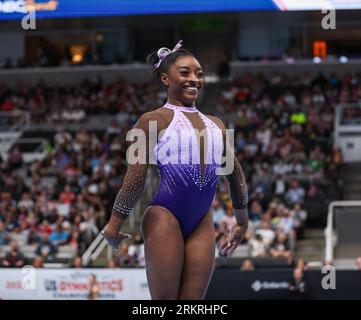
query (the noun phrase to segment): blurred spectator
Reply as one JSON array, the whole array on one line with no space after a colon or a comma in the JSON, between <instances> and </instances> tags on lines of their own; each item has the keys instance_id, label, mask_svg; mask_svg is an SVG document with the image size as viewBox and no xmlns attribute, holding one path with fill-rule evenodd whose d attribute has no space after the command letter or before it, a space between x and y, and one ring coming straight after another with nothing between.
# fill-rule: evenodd
<instances>
[{"instance_id":1,"label":"blurred spectator","mask_svg":"<svg viewBox=\"0 0 361 320\"><path fill-rule=\"evenodd\" d=\"M359 257L357 257L355 261L356 266L356 270L361 271L361 256Z\"/></svg>"},{"instance_id":2,"label":"blurred spectator","mask_svg":"<svg viewBox=\"0 0 361 320\"><path fill-rule=\"evenodd\" d=\"M117 266L116 262L112 259L110 260L108 260L107 264L107 268L109 268L113 269L117 268Z\"/></svg>"},{"instance_id":3,"label":"blurred spectator","mask_svg":"<svg viewBox=\"0 0 361 320\"><path fill-rule=\"evenodd\" d=\"M44 261L42 257L38 256L34 258L33 264L32 264L34 268L43 268L43 265Z\"/></svg>"},{"instance_id":4,"label":"blurred spectator","mask_svg":"<svg viewBox=\"0 0 361 320\"><path fill-rule=\"evenodd\" d=\"M7 231L6 230L4 222L1 219L0 222L0 246L2 245L6 245L8 242L10 238L10 237Z\"/></svg>"},{"instance_id":5,"label":"blurred spectator","mask_svg":"<svg viewBox=\"0 0 361 320\"><path fill-rule=\"evenodd\" d=\"M4 102L0 105L0 111L11 111L15 109L15 105L12 100L11 97L12 96L7 96L9 97L6 97Z\"/></svg>"},{"instance_id":6,"label":"blurred spectator","mask_svg":"<svg viewBox=\"0 0 361 320\"><path fill-rule=\"evenodd\" d=\"M306 283L303 278L303 271L300 269L295 268L297 269L294 269L292 280L290 282L289 287L289 291L291 295L291 299L298 300L306 299L307 297L307 287Z\"/></svg>"},{"instance_id":7,"label":"blurred spectator","mask_svg":"<svg viewBox=\"0 0 361 320\"><path fill-rule=\"evenodd\" d=\"M18 207L20 208L22 207L28 210L32 210L34 206L34 202L32 198L31 199L31 194L28 192L24 192L26 193L23 193L19 202L18 203Z\"/></svg>"},{"instance_id":8,"label":"blurred spectator","mask_svg":"<svg viewBox=\"0 0 361 320\"><path fill-rule=\"evenodd\" d=\"M261 227L255 231L255 235L261 235L264 245L265 243L266 248L269 248L275 237L275 233L271 228L270 223L266 221L263 221Z\"/></svg>"},{"instance_id":9,"label":"blurred spectator","mask_svg":"<svg viewBox=\"0 0 361 320\"><path fill-rule=\"evenodd\" d=\"M18 245L16 241L12 241L10 244L10 250L6 255L3 261L3 265L6 267L23 267L25 263L25 260L23 255L19 250Z\"/></svg>"},{"instance_id":10,"label":"blurred spectator","mask_svg":"<svg viewBox=\"0 0 361 320\"><path fill-rule=\"evenodd\" d=\"M55 256L57 252L57 247L50 242L47 234L43 234L42 236L42 240L37 247L35 251L35 254L38 256L42 257L44 261L49 262L53 262L55 258Z\"/></svg>"},{"instance_id":11,"label":"blurred spectator","mask_svg":"<svg viewBox=\"0 0 361 320\"><path fill-rule=\"evenodd\" d=\"M16 170L22 167L23 163L23 158L22 154L18 145L15 145L10 152L7 160L9 164L10 170Z\"/></svg>"},{"instance_id":12,"label":"blurred spectator","mask_svg":"<svg viewBox=\"0 0 361 320\"><path fill-rule=\"evenodd\" d=\"M122 131L120 126L118 125L117 121L113 120L111 123L110 127L107 128L106 133L110 136L108 137L113 138L117 136L121 135Z\"/></svg>"},{"instance_id":13,"label":"blurred spectator","mask_svg":"<svg viewBox=\"0 0 361 320\"><path fill-rule=\"evenodd\" d=\"M70 185L66 185L64 190L60 195L60 196L59 200L63 203L67 204L71 204L75 199L76 198L74 193L72 192L71 187Z\"/></svg>"},{"instance_id":14,"label":"blurred spectator","mask_svg":"<svg viewBox=\"0 0 361 320\"><path fill-rule=\"evenodd\" d=\"M26 230L26 243L29 245L34 245L40 243L42 240L37 230L37 228L35 224L32 224L28 230Z\"/></svg>"},{"instance_id":15,"label":"blurred spectator","mask_svg":"<svg viewBox=\"0 0 361 320\"><path fill-rule=\"evenodd\" d=\"M298 182L296 179L292 179L289 190L286 193L285 198L287 202L291 205L293 205L297 203L303 203L305 192L304 188L300 187Z\"/></svg>"},{"instance_id":16,"label":"blurred spectator","mask_svg":"<svg viewBox=\"0 0 361 320\"><path fill-rule=\"evenodd\" d=\"M298 238L302 239L304 236L304 230L307 217L307 213L306 211L302 209L301 204L296 203L293 207L293 208L290 212L290 217L292 218L294 226L295 231L298 237Z\"/></svg>"},{"instance_id":17,"label":"blurred spectator","mask_svg":"<svg viewBox=\"0 0 361 320\"><path fill-rule=\"evenodd\" d=\"M243 263L241 267L241 271L253 271L255 268L253 263L250 259L246 259Z\"/></svg>"},{"instance_id":18,"label":"blurred spectator","mask_svg":"<svg viewBox=\"0 0 361 320\"><path fill-rule=\"evenodd\" d=\"M221 203L217 197L218 196L216 196L213 201L211 206L211 210L213 215L213 222L215 227L218 228L222 219L224 218L226 214L224 209Z\"/></svg>"},{"instance_id":19,"label":"blurred spectator","mask_svg":"<svg viewBox=\"0 0 361 320\"><path fill-rule=\"evenodd\" d=\"M333 150L332 159L334 163L338 166L342 164L343 162L343 155L341 150L342 149L338 147Z\"/></svg>"},{"instance_id":20,"label":"blurred spectator","mask_svg":"<svg viewBox=\"0 0 361 320\"><path fill-rule=\"evenodd\" d=\"M74 258L74 259L71 267L74 268L82 268L83 266L82 257L79 255Z\"/></svg>"},{"instance_id":21,"label":"blurred spectator","mask_svg":"<svg viewBox=\"0 0 361 320\"><path fill-rule=\"evenodd\" d=\"M258 211L266 207L268 200L267 202L266 196L264 190L269 190L268 183L268 178L263 175L267 175L265 174L266 168L262 168L258 170L258 171L262 172L260 176L257 177L261 179L257 182L257 187L256 187L254 192L250 197L250 201L257 201L261 208L258 207Z\"/></svg>"},{"instance_id":22,"label":"blurred spectator","mask_svg":"<svg viewBox=\"0 0 361 320\"><path fill-rule=\"evenodd\" d=\"M62 226L63 225L59 224L55 227L57 228L53 231L52 232L49 237L49 241L54 245L57 246L61 246L67 244L69 240L70 235L68 231L64 231Z\"/></svg>"},{"instance_id":23,"label":"blurred spectator","mask_svg":"<svg viewBox=\"0 0 361 320\"><path fill-rule=\"evenodd\" d=\"M41 237L44 235L50 236L51 232L52 234L52 229L49 224L49 221L45 219L42 222L38 228L38 232Z\"/></svg>"},{"instance_id":24,"label":"blurred spectator","mask_svg":"<svg viewBox=\"0 0 361 320\"><path fill-rule=\"evenodd\" d=\"M303 271L308 270L308 265L306 261L302 258L299 258L296 263L296 267L294 268L298 269L303 270Z\"/></svg>"},{"instance_id":25,"label":"blurred spectator","mask_svg":"<svg viewBox=\"0 0 361 320\"><path fill-rule=\"evenodd\" d=\"M137 233L133 238L133 243L129 246L128 251L129 256L131 256L137 266L141 266L144 267L145 265L145 261L144 244L143 239L140 233Z\"/></svg>"},{"instance_id":26,"label":"blurred spectator","mask_svg":"<svg viewBox=\"0 0 361 320\"><path fill-rule=\"evenodd\" d=\"M312 182L309 187L307 194L308 199L316 199L321 202L323 201L324 197L323 193L320 191L316 183L314 182Z\"/></svg>"},{"instance_id":27,"label":"blurred spectator","mask_svg":"<svg viewBox=\"0 0 361 320\"><path fill-rule=\"evenodd\" d=\"M57 132L54 137L55 146L61 148L65 147L71 143L72 139L72 137L70 133L66 131L65 127L64 126L60 126L62 127L59 127Z\"/></svg>"},{"instance_id":28,"label":"blurred spectator","mask_svg":"<svg viewBox=\"0 0 361 320\"><path fill-rule=\"evenodd\" d=\"M78 251L82 251L81 248L80 244L82 243L82 239L81 235L78 230L74 229L71 233L70 239L69 241L69 245L76 249Z\"/></svg>"},{"instance_id":29,"label":"blurred spectator","mask_svg":"<svg viewBox=\"0 0 361 320\"><path fill-rule=\"evenodd\" d=\"M69 107L63 110L61 114L61 119L65 122L82 122L85 118L86 115L84 110L71 106L69 106Z\"/></svg>"},{"instance_id":30,"label":"blurred spectator","mask_svg":"<svg viewBox=\"0 0 361 320\"><path fill-rule=\"evenodd\" d=\"M254 238L249 241L249 243L250 253L251 257L262 257L266 256L266 247L261 234L256 234Z\"/></svg>"},{"instance_id":31,"label":"blurred spectator","mask_svg":"<svg viewBox=\"0 0 361 320\"><path fill-rule=\"evenodd\" d=\"M67 220L65 220L61 223L59 220L59 224L60 222L64 233L67 235L69 241L70 237L70 236L72 232L71 223ZM60 218L64 219L66 218L62 217Z\"/></svg>"},{"instance_id":32,"label":"blurred spectator","mask_svg":"<svg viewBox=\"0 0 361 320\"><path fill-rule=\"evenodd\" d=\"M249 207L249 219L254 222L260 221L261 220L262 212L262 207L260 203L256 200L255 200L253 201L252 201Z\"/></svg>"},{"instance_id":33,"label":"blurred spectator","mask_svg":"<svg viewBox=\"0 0 361 320\"><path fill-rule=\"evenodd\" d=\"M135 262L134 256L129 255L129 244L125 242L122 242L120 246L118 260L119 266L122 268L132 266L136 263Z\"/></svg>"},{"instance_id":34,"label":"blurred spectator","mask_svg":"<svg viewBox=\"0 0 361 320\"><path fill-rule=\"evenodd\" d=\"M228 234L231 230L233 226L237 223L237 221L235 217L233 212L232 205L230 202L227 202L227 207L226 214L220 221L220 228L221 232Z\"/></svg>"},{"instance_id":35,"label":"blurred spectator","mask_svg":"<svg viewBox=\"0 0 361 320\"><path fill-rule=\"evenodd\" d=\"M271 245L270 252L273 258L274 257L282 257L287 258L289 263L291 262L292 254L286 234L282 231L278 233L276 238Z\"/></svg>"},{"instance_id":36,"label":"blurred spectator","mask_svg":"<svg viewBox=\"0 0 361 320\"><path fill-rule=\"evenodd\" d=\"M277 228L283 230L283 231L286 235L288 237L294 241L295 239L294 222L292 218L291 216L290 218L289 210L286 208L285 207L282 211L281 218L280 216L279 222Z\"/></svg>"}]
</instances>

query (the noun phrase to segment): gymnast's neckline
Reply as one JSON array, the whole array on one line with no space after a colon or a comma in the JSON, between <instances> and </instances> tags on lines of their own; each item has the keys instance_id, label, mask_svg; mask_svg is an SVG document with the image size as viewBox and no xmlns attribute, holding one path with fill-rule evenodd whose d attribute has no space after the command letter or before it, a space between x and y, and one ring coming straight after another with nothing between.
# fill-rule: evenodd
<instances>
[{"instance_id":1,"label":"gymnast's neckline","mask_svg":"<svg viewBox=\"0 0 361 320\"><path fill-rule=\"evenodd\" d=\"M167 103L163 106L170 109L177 110L185 112L198 112L198 110L195 105L189 106L179 106L172 104L168 102L165 102Z\"/></svg>"}]
</instances>

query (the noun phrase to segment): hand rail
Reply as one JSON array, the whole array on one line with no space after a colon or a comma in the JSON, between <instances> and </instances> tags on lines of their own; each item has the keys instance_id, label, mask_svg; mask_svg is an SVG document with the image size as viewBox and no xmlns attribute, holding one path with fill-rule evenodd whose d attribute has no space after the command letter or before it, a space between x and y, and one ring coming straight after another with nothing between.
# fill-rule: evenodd
<instances>
[{"instance_id":1,"label":"hand rail","mask_svg":"<svg viewBox=\"0 0 361 320\"><path fill-rule=\"evenodd\" d=\"M325 251L325 262L333 262L334 249L335 243L335 239L333 229L333 212L335 207L342 207L361 206L361 200L351 200L347 201L333 201L329 204L328 208L327 225L325 229L325 240L326 244Z\"/></svg>"}]
</instances>

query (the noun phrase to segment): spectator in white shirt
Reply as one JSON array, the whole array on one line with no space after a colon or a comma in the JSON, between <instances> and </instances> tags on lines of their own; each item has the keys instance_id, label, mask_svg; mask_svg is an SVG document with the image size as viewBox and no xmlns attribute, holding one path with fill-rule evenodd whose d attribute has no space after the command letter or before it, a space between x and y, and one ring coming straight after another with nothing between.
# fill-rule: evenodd
<instances>
[{"instance_id":1,"label":"spectator in white shirt","mask_svg":"<svg viewBox=\"0 0 361 320\"><path fill-rule=\"evenodd\" d=\"M299 237L303 237L303 232L305 225L305 224L307 217L307 213L303 208L302 210L301 204L297 204L299 203L295 204L293 208L290 212L290 216L292 217L294 224L294 228L296 232Z\"/></svg>"},{"instance_id":2,"label":"spectator in white shirt","mask_svg":"<svg viewBox=\"0 0 361 320\"><path fill-rule=\"evenodd\" d=\"M283 229L283 230L286 234L287 235L291 235L293 232L294 223L292 217L290 217L289 210L286 208L284 208L279 222L278 227Z\"/></svg>"},{"instance_id":3,"label":"spectator in white shirt","mask_svg":"<svg viewBox=\"0 0 361 320\"><path fill-rule=\"evenodd\" d=\"M253 238L249 241L249 245L250 253L251 257L264 257L266 254L266 247L261 234L256 234L254 238Z\"/></svg>"},{"instance_id":4,"label":"spectator in white shirt","mask_svg":"<svg viewBox=\"0 0 361 320\"><path fill-rule=\"evenodd\" d=\"M271 228L270 224L268 221L264 221L262 224L261 228L260 228L255 231L255 235L259 234L260 235L261 235L267 249L275 238L275 233Z\"/></svg>"}]
</instances>

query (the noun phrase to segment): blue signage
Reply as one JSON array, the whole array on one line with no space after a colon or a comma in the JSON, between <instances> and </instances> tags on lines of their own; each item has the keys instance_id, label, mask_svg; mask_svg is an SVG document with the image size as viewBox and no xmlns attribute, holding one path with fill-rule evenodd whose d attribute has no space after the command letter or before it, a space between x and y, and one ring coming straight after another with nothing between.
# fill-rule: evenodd
<instances>
[{"instance_id":1,"label":"blue signage","mask_svg":"<svg viewBox=\"0 0 361 320\"><path fill-rule=\"evenodd\" d=\"M150 14L155 14L217 12L223 12L249 10L276 10L277 6L271 0L175 0L0 0L0 20L16 20L20 19L30 11L35 9L36 18L67 18L84 17L107 16Z\"/></svg>"}]
</instances>

